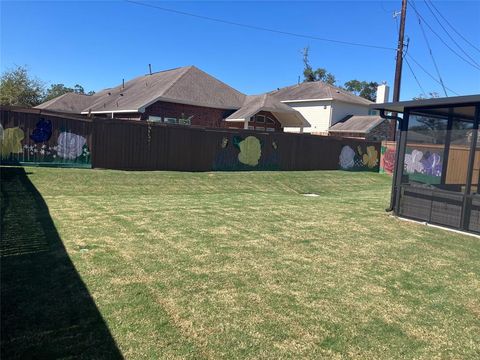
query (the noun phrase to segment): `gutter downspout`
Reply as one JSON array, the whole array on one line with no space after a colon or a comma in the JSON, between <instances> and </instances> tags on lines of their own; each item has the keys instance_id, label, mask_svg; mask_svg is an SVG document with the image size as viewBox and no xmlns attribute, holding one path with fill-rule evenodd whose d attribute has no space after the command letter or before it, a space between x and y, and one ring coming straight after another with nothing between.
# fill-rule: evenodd
<instances>
[{"instance_id":1,"label":"gutter downspout","mask_svg":"<svg viewBox=\"0 0 480 360\"><path fill-rule=\"evenodd\" d=\"M384 211L389 212L393 211L395 204L395 179L393 176L392 180L391 191L390 206ZM401 123L403 119L397 116L386 115L384 109L380 109L380 117L384 119L396 121L399 125ZM398 165L399 157L398 140L396 143L395 168ZM396 126L397 128L397 123Z\"/></svg>"}]
</instances>

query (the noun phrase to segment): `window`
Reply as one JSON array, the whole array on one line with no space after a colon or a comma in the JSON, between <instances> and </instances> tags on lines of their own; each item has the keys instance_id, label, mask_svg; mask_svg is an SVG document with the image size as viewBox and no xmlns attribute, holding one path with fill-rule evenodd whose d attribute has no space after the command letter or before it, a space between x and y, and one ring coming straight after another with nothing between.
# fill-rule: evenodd
<instances>
[{"instance_id":1,"label":"window","mask_svg":"<svg viewBox=\"0 0 480 360\"><path fill-rule=\"evenodd\" d=\"M257 115L256 118L256 122L259 123L265 123L265 116L263 115Z\"/></svg>"},{"instance_id":2,"label":"window","mask_svg":"<svg viewBox=\"0 0 480 360\"><path fill-rule=\"evenodd\" d=\"M407 136L407 143L405 152L402 182L414 184L437 185L441 183L441 179L444 159L445 141L447 137L447 132L448 118L442 117L424 116L420 114L410 114Z\"/></svg>"},{"instance_id":3,"label":"window","mask_svg":"<svg viewBox=\"0 0 480 360\"><path fill-rule=\"evenodd\" d=\"M160 116L155 116L149 115L148 117L148 121L153 122L162 122L162 117Z\"/></svg>"},{"instance_id":4,"label":"window","mask_svg":"<svg viewBox=\"0 0 480 360\"><path fill-rule=\"evenodd\" d=\"M274 132L275 130L275 128L266 128L266 131L270 132Z\"/></svg>"},{"instance_id":5,"label":"window","mask_svg":"<svg viewBox=\"0 0 480 360\"><path fill-rule=\"evenodd\" d=\"M178 120L178 124L183 125L191 125L191 118L179 118Z\"/></svg>"},{"instance_id":6,"label":"window","mask_svg":"<svg viewBox=\"0 0 480 360\"><path fill-rule=\"evenodd\" d=\"M248 130L253 130L256 128L253 126L249 125L248 128Z\"/></svg>"},{"instance_id":7,"label":"window","mask_svg":"<svg viewBox=\"0 0 480 360\"><path fill-rule=\"evenodd\" d=\"M177 124L177 118L167 117L165 117L164 120L165 123L176 124Z\"/></svg>"},{"instance_id":8,"label":"window","mask_svg":"<svg viewBox=\"0 0 480 360\"><path fill-rule=\"evenodd\" d=\"M469 157L474 128L473 119L462 115L468 112L462 108L440 108L432 110L426 109L411 113L409 119L402 183L419 186L440 189L455 192L464 192L466 187ZM473 185L478 181L478 175L474 174ZM472 191L478 190L475 185Z\"/></svg>"},{"instance_id":9,"label":"window","mask_svg":"<svg viewBox=\"0 0 480 360\"><path fill-rule=\"evenodd\" d=\"M275 122L272 118L268 117L267 118L267 124L273 124L274 126Z\"/></svg>"}]
</instances>

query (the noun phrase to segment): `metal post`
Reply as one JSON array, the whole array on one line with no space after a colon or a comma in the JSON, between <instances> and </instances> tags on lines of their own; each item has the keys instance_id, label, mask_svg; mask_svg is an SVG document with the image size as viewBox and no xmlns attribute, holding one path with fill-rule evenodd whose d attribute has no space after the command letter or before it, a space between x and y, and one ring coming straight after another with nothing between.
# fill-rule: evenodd
<instances>
[{"instance_id":1,"label":"metal post","mask_svg":"<svg viewBox=\"0 0 480 360\"><path fill-rule=\"evenodd\" d=\"M480 106L477 104L475 111L472 139L470 146L470 150L468 162L467 175L465 190L463 199L463 203L461 217L461 227L466 230L468 229L470 209L470 200L471 184L474 164L476 152L476 146L478 134L478 130L480 117Z\"/></svg>"},{"instance_id":2,"label":"metal post","mask_svg":"<svg viewBox=\"0 0 480 360\"><path fill-rule=\"evenodd\" d=\"M406 147L408 131L408 127L409 119L410 112L408 108L404 110L402 122L401 120L400 125L400 137L397 143L397 148L395 170L395 174L393 187L392 191L395 190L394 209L394 213L398 216L400 208L400 203L401 183L403 174L404 162Z\"/></svg>"},{"instance_id":3,"label":"metal post","mask_svg":"<svg viewBox=\"0 0 480 360\"><path fill-rule=\"evenodd\" d=\"M446 180L448 164L450 148L451 140L451 134L453 123L453 108L450 108L449 111L447 126L447 132L445 142L443 161L442 167L441 182L442 185L445 184Z\"/></svg>"}]
</instances>

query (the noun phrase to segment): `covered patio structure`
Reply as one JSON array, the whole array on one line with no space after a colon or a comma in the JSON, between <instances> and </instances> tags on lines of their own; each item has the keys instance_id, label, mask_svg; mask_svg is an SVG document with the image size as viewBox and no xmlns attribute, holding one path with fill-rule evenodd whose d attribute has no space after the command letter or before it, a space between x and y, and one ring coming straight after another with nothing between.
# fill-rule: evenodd
<instances>
[{"instance_id":1,"label":"covered patio structure","mask_svg":"<svg viewBox=\"0 0 480 360\"><path fill-rule=\"evenodd\" d=\"M399 216L474 233L480 233L480 141L478 133L480 117L480 95L463 96L379 104L374 104L370 108L380 110L381 117L398 120L399 128L395 168L393 176L392 193L390 210Z\"/></svg>"},{"instance_id":2,"label":"covered patio structure","mask_svg":"<svg viewBox=\"0 0 480 360\"><path fill-rule=\"evenodd\" d=\"M237 126L252 130L279 131L285 127L299 127L302 133L304 127L310 126L309 122L305 119L301 113L287 105L284 104L267 93L262 95L257 95L247 96L242 107L230 115L225 120L229 125L237 124Z\"/></svg>"}]
</instances>

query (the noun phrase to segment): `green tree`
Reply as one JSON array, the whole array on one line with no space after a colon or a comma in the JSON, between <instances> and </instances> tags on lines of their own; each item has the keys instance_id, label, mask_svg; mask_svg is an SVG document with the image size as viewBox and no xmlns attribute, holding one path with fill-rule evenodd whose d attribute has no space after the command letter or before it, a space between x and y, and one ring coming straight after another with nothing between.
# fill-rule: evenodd
<instances>
[{"instance_id":1,"label":"green tree","mask_svg":"<svg viewBox=\"0 0 480 360\"><path fill-rule=\"evenodd\" d=\"M326 69L322 68L317 68L315 71L310 64L309 59L309 47L303 48L303 57L304 69L303 73L304 77L304 82L312 82L319 81L327 83L331 85L334 85L336 81L335 76L327 71Z\"/></svg>"},{"instance_id":2,"label":"green tree","mask_svg":"<svg viewBox=\"0 0 480 360\"><path fill-rule=\"evenodd\" d=\"M376 95L378 84L377 82L371 82L355 80L351 80L344 83L344 87L346 90L351 92L358 96L362 97L371 101L376 101Z\"/></svg>"},{"instance_id":3,"label":"green tree","mask_svg":"<svg viewBox=\"0 0 480 360\"><path fill-rule=\"evenodd\" d=\"M75 91L73 90L75 89L66 87L64 84L52 84L46 91L43 101L47 101L62 95L66 93L73 92Z\"/></svg>"},{"instance_id":4,"label":"green tree","mask_svg":"<svg viewBox=\"0 0 480 360\"><path fill-rule=\"evenodd\" d=\"M16 68L3 72L0 78L0 104L5 105L23 106L30 107L35 106L41 103L44 95L44 82L30 76L28 70L25 66L17 66Z\"/></svg>"},{"instance_id":5,"label":"green tree","mask_svg":"<svg viewBox=\"0 0 480 360\"><path fill-rule=\"evenodd\" d=\"M87 93L86 94L82 85L76 84L73 88L67 87L63 84L52 84L46 91L43 101L47 101L62 95L66 93L70 93L71 92L79 94L93 95L95 92L91 91Z\"/></svg>"},{"instance_id":6,"label":"green tree","mask_svg":"<svg viewBox=\"0 0 480 360\"><path fill-rule=\"evenodd\" d=\"M438 93L436 92L430 92L427 94L423 94L425 93L420 94L416 97L411 98L414 100L421 100L433 98L438 98L440 97Z\"/></svg>"}]
</instances>

